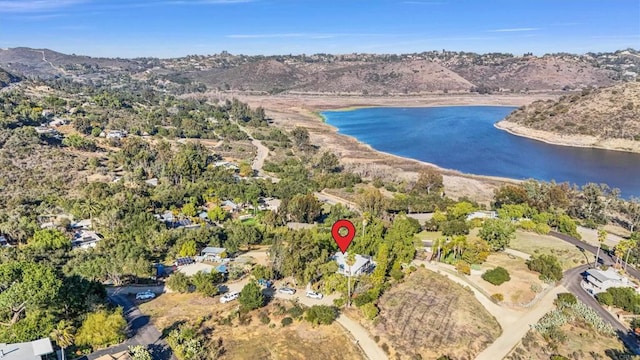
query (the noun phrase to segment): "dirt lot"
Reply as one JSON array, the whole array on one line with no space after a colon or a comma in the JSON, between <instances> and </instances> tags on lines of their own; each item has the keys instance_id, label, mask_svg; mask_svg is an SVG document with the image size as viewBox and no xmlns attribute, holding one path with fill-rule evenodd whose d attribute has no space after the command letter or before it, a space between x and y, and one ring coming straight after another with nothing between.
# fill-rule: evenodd
<instances>
[{"instance_id":1,"label":"dirt lot","mask_svg":"<svg viewBox=\"0 0 640 360\"><path fill-rule=\"evenodd\" d=\"M287 309L294 305L289 301L277 299L264 308L252 312L248 324L240 325L236 315L230 324L222 324L218 321L225 318L238 307L237 301L221 304L218 297L206 298L196 294L164 294L151 301L140 305L141 311L151 316L151 320L161 331L181 321L194 322L204 320L204 326L212 330L210 337L212 341L221 338L225 353L222 359L275 359L282 360L313 359L322 360L333 359L358 360L364 358L360 351L345 331L336 323L329 326L312 326L306 322L297 321L283 329L281 319L289 315L281 313L282 306ZM263 324L257 315L262 312L270 318L270 324Z\"/></svg>"},{"instance_id":2,"label":"dirt lot","mask_svg":"<svg viewBox=\"0 0 640 360\"><path fill-rule=\"evenodd\" d=\"M564 270L586 263L586 257L576 247L561 240L547 235L541 235L534 233L517 230L515 239L511 241L509 248L517 250L533 256L539 254L550 254L556 256L560 261ZM593 255L586 254L591 262L593 260Z\"/></svg>"},{"instance_id":3,"label":"dirt lot","mask_svg":"<svg viewBox=\"0 0 640 360\"><path fill-rule=\"evenodd\" d=\"M548 360L552 354L557 354L562 355L572 359L598 360L599 359L636 359L639 357L623 357L615 357L608 355L617 352L624 354L624 346L616 336L611 336L599 334L592 331L588 325L578 321L574 321L561 327L561 329L567 336L566 341L553 351L542 336L537 332L530 330L519 345L504 359L509 360Z\"/></svg>"},{"instance_id":4,"label":"dirt lot","mask_svg":"<svg viewBox=\"0 0 640 360\"><path fill-rule=\"evenodd\" d=\"M532 289L532 285L536 284L541 287L543 285L542 281L538 279L538 274L529 270L526 265L523 259L504 253L494 253L488 257L486 262L482 266L482 272L492 269L499 266L505 268L509 273L511 280L497 286L490 283L481 278L481 275L472 275L468 277L482 288L486 293L491 294L501 293L504 297L504 302L517 308L519 304L525 304L533 300L536 294Z\"/></svg>"},{"instance_id":5,"label":"dirt lot","mask_svg":"<svg viewBox=\"0 0 640 360\"><path fill-rule=\"evenodd\" d=\"M381 311L372 329L372 334L378 337L380 346L390 348L391 358L396 354L402 359L412 358L433 359L445 354L457 359L471 359L498 337L501 331L498 323L482 306L469 291L440 275L420 267L402 283L390 289L382 296L379 305Z\"/></svg>"}]
</instances>

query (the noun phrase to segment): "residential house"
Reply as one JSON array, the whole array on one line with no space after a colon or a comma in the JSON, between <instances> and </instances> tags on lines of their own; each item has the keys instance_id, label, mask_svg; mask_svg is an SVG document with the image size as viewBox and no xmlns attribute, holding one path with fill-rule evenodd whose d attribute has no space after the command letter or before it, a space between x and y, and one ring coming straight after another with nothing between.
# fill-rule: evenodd
<instances>
[{"instance_id":1,"label":"residential house","mask_svg":"<svg viewBox=\"0 0 640 360\"><path fill-rule=\"evenodd\" d=\"M346 262L348 253L344 254L340 252L336 252L333 258L337 262L338 266L338 273L343 275L347 275L358 276L363 274L370 273L375 267L375 263L371 256L365 256L357 254L355 256L355 260L354 264L350 267Z\"/></svg>"},{"instance_id":2,"label":"residential house","mask_svg":"<svg viewBox=\"0 0 640 360\"><path fill-rule=\"evenodd\" d=\"M41 339L29 342L9 344L4 343L0 343L0 359L5 360L42 360L43 356L54 353L52 344L49 338L43 338Z\"/></svg>"},{"instance_id":3,"label":"residential house","mask_svg":"<svg viewBox=\"0 0 640 360\"><path fill-rule=\"evenodd\" d=\"M583 288L593 294L604 292L609 288L616 287L636 287L629 279L617 273L614 268L610 268L605 271L597 269L590 269L586 271L582 284Z\"/></svg>"},{"instance_id":4,"label":"residential house","mask_svg":"<svg viewBox=\"0 0 640 360\"><path fill-rule=\"evenodd\" d=\"M468 215L466 218L467 221L470 221L474 219L496 219L497 217L497 212L495 211L477 211Z\"/></svg>"},{"instance_id":5,"label":"residential house","mask_svg":"<svg viewBox=\"0 0 640 360\"><path fill-rule=\"evenodd\" d=\"M72 247L75 248L87 249L96 247L98 242L102 241L102 236L97 233L93 231L83 230L79 230L74 233L72 243Z\"/></svg>"},{"instance_id":6,"label":"residential house","mask_svg":"<svg viewBox=\"0 0 640 360\"><path fill-rule=\"evenodd\" d=\"M127 135L126 131L122 130L110 130L105 133L103 132L105 135L107 139L121 139L126 137Z\"/></svg>"},{"instance_id":7,"label":"residential house","mask_svg":"<svg viewBox=\"0 0 640 360\"><path fill-rule=\"evenodd\" d=\"M77 222L72 223L71 226L72 229L82 229L87 230L91 229L92 225L92 220L90 219L84 219Z\"/></svg>"},{"instance_id":8,"label":"residential house","mask_svg":"<svg viewBox=\"0 0 640 360\"><path fill-rule=\"evenodd\" d=\"M221 203L221 206L225 211L230 212L234 212L239 210L239 205L230 200L226 200Z\"/></svg>"},{"instance_id":9,"label":"residential house","mask_svg":"<svg viewBox=\"0 0 640 360\"><path fill-rule=\"evenodd\" d=\"M201 252L201 256L203 260L208 261L219 261L223 259L223 255L227 254L226 253L226 249L225 248L213 247L205 247Z\"/></svg>"}]
</instances>

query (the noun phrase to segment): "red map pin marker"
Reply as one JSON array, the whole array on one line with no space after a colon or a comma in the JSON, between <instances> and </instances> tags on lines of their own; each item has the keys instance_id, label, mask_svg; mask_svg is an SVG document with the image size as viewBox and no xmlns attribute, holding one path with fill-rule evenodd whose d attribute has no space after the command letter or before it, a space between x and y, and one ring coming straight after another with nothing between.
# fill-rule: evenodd
<instances>
[{"instance_id":1,"label":"red map pin marker","mask_svg":"<svg viewBox=\"0 0 640 360\"><path fill-rule=\"evenodd\" d=\"M334 240L340 249L343 254L345 253L352 241L355 236L356 232L355 227L351 221L343 219L334 223L332 227L332 235ZM339 231L339 230L343 228L347 229L346 235L342 236Z\"/></svg>"}]
</instances>

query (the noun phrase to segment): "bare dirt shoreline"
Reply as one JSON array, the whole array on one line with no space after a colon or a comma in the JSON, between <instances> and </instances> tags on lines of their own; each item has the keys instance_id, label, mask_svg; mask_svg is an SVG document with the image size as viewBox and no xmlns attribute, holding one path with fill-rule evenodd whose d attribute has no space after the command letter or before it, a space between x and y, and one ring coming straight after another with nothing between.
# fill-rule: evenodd
<instances>
[{"instance_id":1,"label":"bare dirt shoreline","mask_svg":"<svg viewBox=\"0 0 640 360\"><path fill-rule=\"evenodd\" d=\"M591 148L638 153L640 153L640 142L623 139L601 139L595 136L581 135L564 135L552 132L534 129L509 121L501 121L493 125L497 128L508 132L514 135L528 138L554 145Z\"/></svg>"},{"instance_id":2,"label":"bare dirt shoreline","mask_svg":"<svg viewBox=\"0 0 640 360\"><path fill-rule=\"evenodd\" d=\"M289 130L297 126L308 128L313 143L319 146L321 150L328 150L337 154L346 168L367 177L378 177L401 182L415 180L419 171L427 167L434 167L442 170L447 195L457 198L465 196L486 204L492 200L495 189L506 182L516 182L520 180L479 175L465 174L454 170L444 169L432 164L377 151L368 145L360 142L353 138L337 133L337 129L325 123L319 113L320 111L382 106L389 107L467 106L473 105L512 106L522 106L537 100L557 98L557 94L549 94L485 95L437 95L408 97L375 97L353 96L348 97L334 96L284 95L263 96L249 95L235 95L238 99L255 107L259 106L263 107L276 126Z\"/></svg>"}]
</instances>

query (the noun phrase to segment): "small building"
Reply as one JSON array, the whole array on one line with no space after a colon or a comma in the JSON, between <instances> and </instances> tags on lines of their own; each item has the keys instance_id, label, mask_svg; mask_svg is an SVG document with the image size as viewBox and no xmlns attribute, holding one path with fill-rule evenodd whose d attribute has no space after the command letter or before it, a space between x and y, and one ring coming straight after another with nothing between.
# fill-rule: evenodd
<instances>
[{"instance_id":1,"label":"small building","mask_svg":"<svg viewBox=\"0 0 640 360\"><path fill-rule=\"evenodd\" d=\"M613 268L610 268L605 271L597 269L590 269L586 271L582 285L588 291L593 294L604 292L609 288L618 287L635 287L633 283L627 278L617 273Z\"/></svg>"},{"instance_id":2,"label":"small building","mask_svg":"<svg viewBox=\"0 0 640 360\"><path fill-rule=\"evenodd\" d=\"M226 253L226 249L225 248L213 247L205 247L201 252L201 256L204 261L221 261Z\"/></svg>"},{"instance_id":3,"label":"small building","mask_svg":"<svg viewBox=\"0 0 640 360\"><path fill-rule=\"evenodd\" d=\"M126 131L122 130L110 130L106 132L105 135L107 139L121 139L126 137L127 135Z\"/></svg>"},{"instance_id":4,"label":"small building","mask_svg":"<svg viewBox=\"0 0 640 360\"><path fill-rule=\"evenodd\" d=\"M230 200L226 200L221 203L221 206L225 211L230 212L234 212L238 210L239 208L239 206L237 204Z\"/></svg>"},{"instance_id":5,"label":"small building","mask_svg":"<svg viewBox=\"0 0 640 360\"><path fill-rule=\"evenodd\" d=\"M98 242L102 241L102 236L97 233L93 231L83 230L79 230L74 233L72 243L72 247L75 248L87 249L96 247Z\"/></svg>"},{"instance_id":6,"label":"small building","mask_svg":"<svg viewBox=\"0 0 640 360\"><path fill-rule=\"evenodd\" d=\"M145 183L150 186L154 187L158 186L159 181L158 180L157 178L153 178L151 179L145 180Z\"/></svg>"},{"instance_id":7,"label":"small building","mask_svg":"<svg viewBox=\"0 0 640 360\"><path fill-rule=\"evenodd\" d=\"M498 217L496 211L475 211L467 216L465 220L470 221L474 219L495 219Z\"/></svg>"},{"instance_id":8,"label":"small building","mask_svg":"<svg viewBox=\"0 0 640 360\"><path fill-rule=\"evenodd\" d=\"M29 342L9 344L4 343L0 343L0 359L5 360L42 360L43 356L54 353L52 344L49 338L43 338L41 339Z\"/></svg>"},{"instance_id":9,"label":"small building","mask_svg":"<svg viewBox=\"0 0 640 360\"><path fill-rule=\"evenodd\" d=\"M348 253L344 254L340 252L336 252L333 258L337 262L338 266L338 273L347 276L351 274L353 276L358 276L364 274L370 273L375 267L375 263L371 256L365 256L357 254L355 256L355 263L350 267L346 262Z\"/></svg>"},{"instance_id":10,"label":"small building","mask_svg":"<svg viewBox=\"0 0 640 360\"><path fill-rule=\"evenodd\" d=\"M130 351L119 351L119 352L108 354L103 355L95 359L96 360L132 360L132 358L129 352Z\"/></svg>"},{"instance_id":11,"label":"small building","mask_svg":"<svg viewBox=\"0 0 640 360\"><path fill-rule=\"evenodd\" d=\"M76 229L82 229L87 230L91 229L92 225L92 220L90 219L84 219L77 222L75 222L71 224L71 228Z\"/></svg>"}]
</instances>

